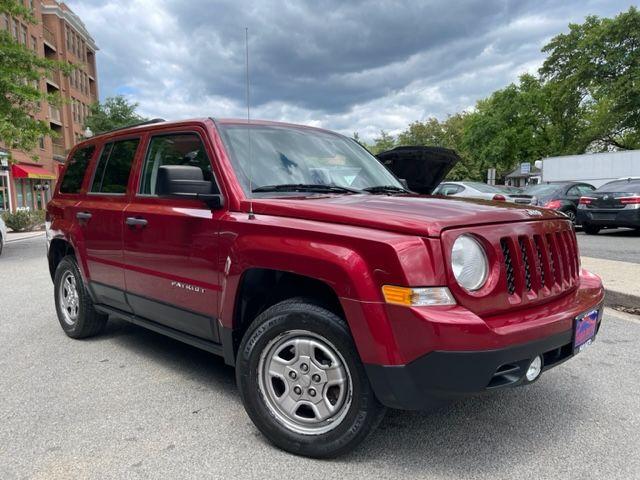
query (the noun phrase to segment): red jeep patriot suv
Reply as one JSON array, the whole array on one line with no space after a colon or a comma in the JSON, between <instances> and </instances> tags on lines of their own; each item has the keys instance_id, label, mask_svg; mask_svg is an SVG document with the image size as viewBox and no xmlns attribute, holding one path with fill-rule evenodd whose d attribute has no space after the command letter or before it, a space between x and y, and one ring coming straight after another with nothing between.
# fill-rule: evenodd
<instances>
[{"instance_id":1,"label":"red jeep patriot suv","mask_svg":"<svg viewBox=\"0 0 640 480\"><path fill-rule=\"evenodd\" d=\"M238 388L248 415L269 441L293 453L317 457L335 456L356 447L378 424L386 408L425 409L462 396L530 383L546 370L570 358L592 342L599 328L604 292L599 278L581 269L575 235L569 218L550 210L477 200L423 196L410 193L394 175L355 141L325 130L281 123L204 119L175 122L154 121L104 134L81 143L72 150L47 210L48 264L55 286L55 304L62 329L73 339L100 333L111 315L219 355L236 368ZM396 161L420 161L422 148L405 148L395 151ZM441 164L427 175L435 186L447 173Z\"/></svg>"}]
</instances>

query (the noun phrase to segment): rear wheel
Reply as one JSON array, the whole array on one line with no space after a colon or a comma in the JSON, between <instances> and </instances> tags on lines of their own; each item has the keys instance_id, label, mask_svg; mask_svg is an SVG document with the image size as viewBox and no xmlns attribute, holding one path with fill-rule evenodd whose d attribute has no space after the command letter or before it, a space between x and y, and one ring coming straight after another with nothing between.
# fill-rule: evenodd
<instances>
[{"instance_id":1,"label":"rear wheel","mask_svg":"<svg viewBox=\"0 0 640 480\"><path fill-rule=\"evenodd\" d=\"M594 235L598 234L601 229L600 227L588 224L584 224L583 227L584 232L589 235Z\"/></svg>"},{"instance_id":2,"label":"rear wheel","mask_svg":"<svg viewBox=\"0 0 640 480\"><path fill-rule=\"evenodd\" d=\"M75 257L66 255L57 266L54 278L54 291L57 314L61 327L69 337L78 339L96 335L104 329L108 316L97 312L84 285Z\"/></svg>"},{"instance_id":3,"label":"rear wheel","mask_svg":"<svg viewBox=\"0 0 640 480\"><path fill-rule=\"evenodd\" d=\"M568 209L563 212L571 221L575 226L576 220L576 213L574 210L570 209Z\"/></svg>"},{"instance_id":4,"label":"rear wheel","mask_svg":"<svg viewBox=\"0 0 640 480\"><path fill-rule=\"evenodd\" d=\"M237 382L247 412L259 430L275 445L294 454L320 458L337 456L353 449L373 431L383 417L385 410L375 397L344 320L328 310L299 299L292 299L272 306L257 317L243 338L238 355Z\"/></svg>"}]
</instances>

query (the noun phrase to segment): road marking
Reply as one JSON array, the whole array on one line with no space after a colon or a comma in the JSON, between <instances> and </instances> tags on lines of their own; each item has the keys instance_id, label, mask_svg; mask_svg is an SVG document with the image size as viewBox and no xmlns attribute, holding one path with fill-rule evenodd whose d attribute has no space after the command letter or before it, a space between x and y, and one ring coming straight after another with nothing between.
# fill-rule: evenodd
<instances>
[{"instance_id":1,"label":"road marking","mask_svg":"<svg viewBox=\"0 0 640 480\"><path fill-rule=\"evenodd\" d=\"M631 314L624 312L619 311L605 306L605 312L604 310L605 315L611 315L624 320L640 324L640 316Z\"/></svg>"}]
</instances>

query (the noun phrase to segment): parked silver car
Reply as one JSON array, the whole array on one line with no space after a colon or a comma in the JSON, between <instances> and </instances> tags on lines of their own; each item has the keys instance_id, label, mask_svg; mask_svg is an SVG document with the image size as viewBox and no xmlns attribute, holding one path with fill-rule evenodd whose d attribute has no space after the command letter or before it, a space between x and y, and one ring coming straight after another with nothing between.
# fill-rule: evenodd
<instances>
[{"instance_id":1,"label":"parked silver car","mask_svg":"<svg viewBox=\"0 0 640 480\"><path fill-rule=\"evenodd\" d=\"M533 196L522 193L515 193L509 187L497 185L490 185L479 182L458 182L448 181L440 184L432 194L439 195L483 199L487 200L502 201L526 205L531 204L536 199Z\"/></svg>"}]
</instances>

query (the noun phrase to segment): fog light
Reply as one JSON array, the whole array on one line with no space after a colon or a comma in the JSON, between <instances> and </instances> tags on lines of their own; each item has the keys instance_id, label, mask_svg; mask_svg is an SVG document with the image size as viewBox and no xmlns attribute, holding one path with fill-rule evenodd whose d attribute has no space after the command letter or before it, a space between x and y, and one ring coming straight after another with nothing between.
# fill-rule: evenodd
<instances>
[{"instance_id":1,"label":"fog light","mask_svg":"<svg viewBox=\"0 0 640 480\"><path fill-rule=\"evenodd\" d=\"M530 382L534 381L540 375L542 367L542 356L537 356L531 363L526 373L526 379Z\"/></svg>"}]
</instances>

